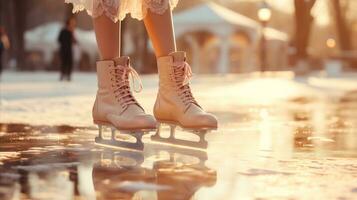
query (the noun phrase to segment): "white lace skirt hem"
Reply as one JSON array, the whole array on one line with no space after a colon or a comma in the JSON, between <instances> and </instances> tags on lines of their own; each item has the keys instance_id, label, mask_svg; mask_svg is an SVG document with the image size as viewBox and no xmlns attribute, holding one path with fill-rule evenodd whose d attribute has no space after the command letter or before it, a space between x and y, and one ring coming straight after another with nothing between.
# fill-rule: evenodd
<instances>
[{"instance_id":1,"label":"white lace skirt hem","mask_svg":"<svg viewBox=\"0 0 357 200\"><path fill-rule=\"evenodd\" d=\"M90 15L94 18L98 17L104 14L115 22L119 20L123 20L127 14L130 14L132 18L136 19L141 20L146 16L148 9L152 12L159 14L163 14L166 10L170 8L171 10L175 8L179 0L65 0L66 3L73 3L73 12L78 12L84 10Z\"/></svg>"}]
</instances>

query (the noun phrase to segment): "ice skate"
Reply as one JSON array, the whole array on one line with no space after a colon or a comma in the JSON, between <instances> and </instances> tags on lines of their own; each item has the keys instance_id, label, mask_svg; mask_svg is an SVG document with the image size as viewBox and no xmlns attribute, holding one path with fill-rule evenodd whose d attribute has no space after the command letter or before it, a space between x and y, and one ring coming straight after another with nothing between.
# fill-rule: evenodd
<instances>
[{"instance_id":1,"label":"ice skate","mask_svg":"<svg viewBox=\"0 0 357 200\"><path fill-rule=\"evenodd\" d=\"M158 94L154 109L154 115L159 124L157 132L152 138L152 140L160 142L173 144L182 146L199 148L203 149L207 148L208 144L204 137L209 131L217 129L217 120L215 116L205 112L193 97L189 84L189 80L192 75L191 69L189 65L186 61L186 57L185 52L174 52L168 56L159 58L158 63L159 77L160 81ZM176 127L181 127L183 130L191 132L199 137L199 141L195 141L179 139L175 137ZM167 124L170 128L170 135L167 139L161 136L161 127Z\"/></svg>"},{"instance_id":2,"label":"ice skate","mask_svg":"<svg viewBox=\"0 0 357 200\"><path fill-rule=\"evenodd\" d=\"M143 150L144 146L141 139L144 134L156 130L156 121L153 116L146 114L144 110L136 100L133 95L130 88L129 77L130 75L134 83L136 78L139 83L139 88L135 88L135 85L133 86L136 92L140 92L142 86L138 75L134 69L130 65L130 61L128 57L122 57L114 60L101 61L97 63L98 87L97 95L93 109L93 122L99 126L99 135L95 140L96 143L113 147L119 147L139 150ZM131 140L123 139L123 138L130 136ZM109 134L105 134L108 129Z\"/></svg>"}]
</instances>

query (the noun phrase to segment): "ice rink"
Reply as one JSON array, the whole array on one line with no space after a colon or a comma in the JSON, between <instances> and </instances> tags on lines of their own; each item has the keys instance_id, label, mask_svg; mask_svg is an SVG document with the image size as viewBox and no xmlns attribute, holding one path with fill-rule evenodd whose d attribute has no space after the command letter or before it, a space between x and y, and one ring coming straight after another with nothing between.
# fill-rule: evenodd
<instances>
[{"instance_id":1,"label":"ice rink","mask_svg":"<svg viewBox=\"0 0 357 200\"><path fill-rule=\"evenodd\" d=\"M93 143L98 131L92 123L91 112L96 90L96 78L94 73L75 73L73 82L59 82L57 73L7 72L1 77L0 88L0 199L114 199L183 200L292 199L305 199L338 200L357 199L357 74L347 74L340 77L326 77L318 75L296 78L289 72L266 74L264 78L256 74L232 75L205 75L193 78L192 85L195 97L206 110L215 114L219 120L219 129L207 135L209 146L206 151L201 151L164 145L150 141L150 135L144 136L145 148L143 153L99 146ZM145 91L135 95L148 113L152 113L152 107L155 101L157 88L157 77L153 75L142 76ZM181 133L182 137L196 139L186 133Z\"/></svg>"}]
</instances>

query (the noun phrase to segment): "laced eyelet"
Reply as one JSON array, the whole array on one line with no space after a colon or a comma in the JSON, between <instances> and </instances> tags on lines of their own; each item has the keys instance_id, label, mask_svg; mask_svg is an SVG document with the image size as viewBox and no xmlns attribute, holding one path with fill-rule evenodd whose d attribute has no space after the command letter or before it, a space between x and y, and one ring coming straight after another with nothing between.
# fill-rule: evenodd
<instances>
[{"instance_id":1,"label":"laced eyelet","mask_svg":"<svg viewBox=\"0 0 357 200\"><path fill-rule=\"evenodd\" d=\"M187 106L188 106L192 103L197 104L190 90L189 84L189 80L192 76L192 71L190 67L187 63L188 62L177 62L179 63L174 63L174 68L172 72L169 72L170 77L172 80L171 84L173 85L175 90L178 95L181 102Z\"/></svg>"},{"instance_id":2,"label":"laced eyelet","mask_svg":"<svg viewBox=\"0 0 357 200\"><path fill-rule=\"evenodd\" d=\"M113 69L110 73L112 77L110 78L111 82L111 85L113 89L115 100L115 101L119 103L119 107L120 106L125 109L128 105L133 104L137 104L136 100L132 94L130 89L130 85L129 80L130 76L134 77L133 82L135 79L139 81L140 85L139 84L140 88L141 91L142 87L141 82L137 73L134 69L130 67L125 67L127 68L123 68Z\"/></svg>"}]
</instances>

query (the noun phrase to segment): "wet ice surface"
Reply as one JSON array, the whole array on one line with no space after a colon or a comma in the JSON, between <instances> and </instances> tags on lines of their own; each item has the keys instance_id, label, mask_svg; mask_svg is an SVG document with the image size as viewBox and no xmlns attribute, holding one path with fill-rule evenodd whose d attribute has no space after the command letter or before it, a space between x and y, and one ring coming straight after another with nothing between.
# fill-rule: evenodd
<instances>
[{"instance_id":1,"label":"wet ice surface","mask_svg":"<svg viewBox=\"0 0 357 200\"><path fill-rule=\"evenodd\" d=\"M329 85L328 79L313 78L297 81L286 77L258 79L233 76L222 77L214 76L193 80L196 96L204 107L218 116L220 126L219 130L208 134L209 147L206 152L170 147L151 142L147 134L144 139L146 145L143 153L103 147L93 144L97 129L91 123L90 112L95 91L95 80L92 74L77 74L73 83L57 83L54 74L19 74L5 73L1 88L0 127L0 199L187 199L208 200L225 199L229 200L242 199L357 199L357 89L357 84L351 79L333 80L334 85ZM143 77L145 92L137 97L149 113L155 99L156 83L154 76Z\"/></svg>"}]
</instances>

